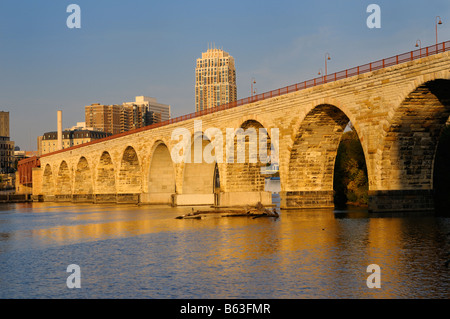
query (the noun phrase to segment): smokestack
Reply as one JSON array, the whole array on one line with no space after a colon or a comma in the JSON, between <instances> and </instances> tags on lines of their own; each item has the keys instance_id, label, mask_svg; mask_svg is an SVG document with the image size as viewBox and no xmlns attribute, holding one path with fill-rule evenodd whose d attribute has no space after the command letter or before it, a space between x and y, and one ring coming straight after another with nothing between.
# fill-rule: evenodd
<instances>
[{"instance_id":1,"label":"smokestack","mask_svg":"<svg viewBox=\"0 0 450 319\"><path fill-rule=\"evenodd\" d=\"M57 112L57 149L60 150L63 148L62 128L62 112L63 111L59 110Z\"/></svg>"}]
</instances>

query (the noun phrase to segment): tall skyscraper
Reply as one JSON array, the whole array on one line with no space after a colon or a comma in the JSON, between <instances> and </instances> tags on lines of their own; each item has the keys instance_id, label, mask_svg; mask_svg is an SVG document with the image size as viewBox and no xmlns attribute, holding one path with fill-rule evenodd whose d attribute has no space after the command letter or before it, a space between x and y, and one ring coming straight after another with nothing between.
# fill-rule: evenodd
<instances>
[{"instance_id":1,"label":"tall skyscraper","mask_svg":"<svg viewBox=\"0 0 450 319\"><path fill-rule=\"evenodd\" d=\"M195 99L196 111L200 111L206 109L236 101L237 99L236 77L235 62L233 57L223 50L214 48L208 48L207 52L202 52L202 58L197 59L196 72Z\"/></svg>"}]
</instances>

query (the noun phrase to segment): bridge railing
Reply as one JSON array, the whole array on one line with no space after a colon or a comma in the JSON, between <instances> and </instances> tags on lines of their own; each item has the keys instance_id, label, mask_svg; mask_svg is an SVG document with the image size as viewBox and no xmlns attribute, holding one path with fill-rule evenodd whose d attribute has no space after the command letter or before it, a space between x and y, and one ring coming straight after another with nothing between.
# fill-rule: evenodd
<instances>
[{"instance_id":1,"label":"bridge railing","mask_svg":"<svg viewBox=\"0 0 450 319\"><path fill-rule=\"evenodd\" d=\"M288 86L242 99L226 104L184 115L144 127L111 136L101 139L78 145L62 150L42 155L42 157L78 148L116 138L176 123L213 113L267 99L279 96L320 85L351 77L403 63L408 62L429 56L448 51L450 50L450 41L446 41L441 43L394 56L355 67L349 69L326 75Z\"/></svg>"}]
</instances>

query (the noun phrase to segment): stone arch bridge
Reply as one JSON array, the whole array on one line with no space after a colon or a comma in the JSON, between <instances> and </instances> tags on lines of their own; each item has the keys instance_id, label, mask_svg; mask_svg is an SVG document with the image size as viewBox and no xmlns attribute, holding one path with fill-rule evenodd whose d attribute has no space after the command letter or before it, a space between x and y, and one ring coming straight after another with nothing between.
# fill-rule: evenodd
<instances>
[{"instance_id":1,"label":"stone arch bridge","mask_svg":"<svg viewBox=\"0 0 450 319\"><path fill-rule=\"evenodd\" d=\"M232 104L188 115L166 122L44 155L40 159L41 167L33 169L33 195L45 201L104 202L186 205L214 205L229 206L271 202L271 194L264 190L265 175L261 174L262 162L250 163L248 155L246 163L209 163L175 163L170 153L179 141L170 138L176 128L188 129L193 141L199 137L201 147L206 148L210 141L194 134L194 121L201 120L203 130L213 126L225 134L226 128L265 128L269 134L273 128L278 129L279 170L281 185L281 208L313 208L333 206L333 176L335 159L342 134L350 120L358 135L365 155L369 181L369 209L373 211L433 210L433 170L435 154L441 131L448 121L450 110L450 41L411 52L241 100Z\"/></svg>"}]
</instances>

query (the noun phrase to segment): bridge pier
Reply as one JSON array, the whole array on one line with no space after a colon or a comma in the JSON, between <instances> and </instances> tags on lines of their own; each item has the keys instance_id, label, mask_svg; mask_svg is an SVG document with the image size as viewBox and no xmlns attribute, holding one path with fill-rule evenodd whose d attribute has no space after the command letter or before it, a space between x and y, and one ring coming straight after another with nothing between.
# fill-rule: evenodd
<instances>
[{"instance_id":1,"label":"bridge pier","mask_svg":"<svg viewBox=\"0 0 450 319\"><path fill-rule=\"evenodd\" d=\"M172 201L172 197L175 195L171 193L142 193L140 196L140 202L143 204L163 204L171 205L173 200Z\"/></svg>"},{"instance_id":2,"label":"bridge pier","mask_svg":"<svg viewBox=\"0 0 450 319\"><path fill-rule=\"evenodd\" d=\"M72 197L72 202L77 203L93 203L94 199L94 195L92 194L73 194Z\"/></svg>"},{"instance_id":3,"label":"bridge pier","mask_svg":"<svg viewBox=\"0 0 450 319\"><path fill-rule=\"evenodd\" d=\"M381 191L369 191L369 212L392 212L433 211L435 204L433 190L385 190Z\"/></svg>"},{"instance_id":4,"label":"bridge pier","mask_svg":"<svg viewBox=\"0 0 450 319\"><path fill-rule=\"evenodd\" d=\"M265 206L269 206L272 205L272 193L265 191L256 191L252 192L225 192L219 193L218 201L217 206L225 207L242 206L255 206L259 203Z\"/></svg>"},{"instance_id":5,"label":"bridge pier","mask_svg":"<svg viewBox=\"0 0 450 319\"><path fill-rule=\"evenodd\" d=\"M95 194L93 197L93 202L96 203L100 204L105 203L116 203L117 199L117 194L113 193L108 193L110 194Z\"/></svg>"},{"instance_id":6,"label":"bridge pier","mask_svg":"<svg viewBox=\"0 0 450 319\"><path fill-rule=\"evenodd\" d=\"M201 206L203 205L225 207L237 207L254 206L260 203L266 206L272 205L272 196L271 192L260 191L262 192L255 191L257 192L225 192L206 194L173 194L173 206Z\"/></svg>"},{"instance_id":7,"label":"bridge pier","mask_svg":"<svg viewBox=\"0 0 450 319\"><path fill-rule=\"evenodd\" d=\"M280 206L281 209L293 209L316 208L334 208L334 197L333 190L326 190L322 191L286 191L280 192L280 199L281 197Z\"/></svg>"},{"instance_id":8,"label":"bridge pier","mask_svg":"<svg viewBox=\"0 0 450 319\"><path fill-rule=\"evenodd\" d=\"M40 201L47 202L55 202L56 200L56 195L42 195L42 200Z\"/></svg>"},{"instance_id":9,"label":"bridge pier","mask_svg":"<svg viewBox=\"0 0 450 319\"><path fill-rule=\"evenodd\" d=\"M72 195L70 194L57 194L56 196L55 194L53 201L58 202L72 202Z\"/></svg>"},{"instance_id":10,"label":"bridge pier","mask_svg":"<svg viewBox=\"0 0 450 319\"><path fill-rule=\"evenodd\" d=\"M369 212L407 212L422 211L420 212L434 211L435 206L435 202L433 190L384 190L380 191L369 191ZM285 191L280 193L281 200L280 205L280 209L295 209L328 208L334 208L334 204L333 191Z\"/></svg>"},{"instance_id":11,"label":"bridge pier","mask_svg":"<svg viewBox=\"0 0 450 319\"><path fill-rule=\"evenodd\" d=\"M214 195L215 194L212 193L208 194L177 194L173 195L173 205L176 206L203 206L210 205L208 206L214 205L215 199Z\"/></svg>"}]
</instances>

